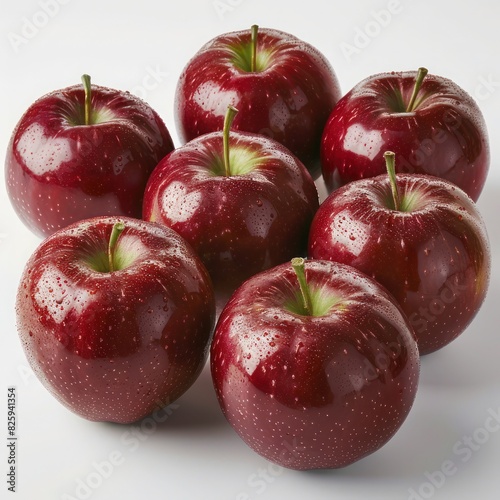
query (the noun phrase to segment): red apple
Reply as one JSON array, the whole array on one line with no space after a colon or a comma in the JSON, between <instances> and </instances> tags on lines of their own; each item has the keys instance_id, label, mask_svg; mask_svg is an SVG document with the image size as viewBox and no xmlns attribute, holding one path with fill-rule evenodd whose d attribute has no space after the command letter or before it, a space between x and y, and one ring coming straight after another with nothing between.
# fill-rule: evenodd
<instances>
[{"instance_id":1,"label":"red apple","mask_svg":"<svg viewBox=\"0 0 500 500\"><path fill-rule=\"evenodd\" d=\"M302 161L311 172L316 171L320 176L319 161L320 139L328 116L341 95L337 78L327 59L312 46L287 33L270 29L258 29L254 25L251 30L247 30L222 34L204 45L187 64L179 80L175 98L175 116L179 135L184 142L204 134L222 129L226 109L230 104L240 110L234 126L237 130L268 135L284 145Z\"/></svg>"},{"instance_id":2,"label":"red apple","mask_svg":"<svg viewBox=\"0 0 500 500\"><path fill-rule=\"evenodd\" d=\"M230 424L247 444L263 457L284 467L295 469L337 468L348 465L377 450L391 438L403 423L415 398L419 373L419 354L410 324L395 301L378 283L351 267L327 261L307 261L304 268L303 259L293 259L293 267L287 263L261 273L249 279L235 293L225 307L218 321L211 348L210 360L214 386L223 412Z\"/></svg>"},{"instance_id":3,"label":"red apple","mask_svg":"<svg viewBox=\"0 0 500 500\"><path fill-rule=\"evenodd\" d=\"M83 75L84 86L77 85L53 92L38 99L26 112L15 127L6 154L6 181L8 194L15 210L26 226L36 234L43 237L78 220L101 215L120 215L140 218L144 188L150 174L160 159L173 149L173 143L165 126L158 114L140 99L126 92L90 85L90 77Z\"/></svg>"},{"instance_id":4,"label":"red apple","mask_svg":"<svg viewBox=\"0 0 500 500\"><path fill-rule=\"evenodd\" d=\"M433 175L450 181L457 185L476 202L481 192L488 172L490 157L486 126L481 111L470 95L453 82L440 76L428 75L425 67L418 71L384 73L372 76L359 83L338 102L327 122L321 144L321 159L323 176L330 191L351 181L376 176L385 172L383 155L386 150L394 151L398 157L397 171L401 173L416 173Z\"/></svg>"},{"instance_id":5,"label":"red apple","mask_svg":"<svg viewBox=\"0 0 500 500\"><path fill-rule=\"evenodd\" d=\"M311 225L308 254L310 258L332 260L353 266L377 280L392 293L408 316L417 337L420 354L430 353L448 344L463 332L475 316L486 295L490 272L490 252L485 225L473 201L459 188L450 182L431 176L412 174L394 174L394 155L387 152L389 174L352 182L331 193L319 209Z\"/></svg>"},{"instance_id":6,"label":"red apple","mask_svg":"<svg viewBox=\"0 0 500 500\"><path fill-rule=\"evenodd\" d=\"M41 243L26 265L18 290L16 307L18 331L31 367L49 391L70 410L89 420L125 423L133 422L174 401L191 386L205 364L214 324L215 308L212 287L206 270L189 245L173 231L163 226L130 218L100 217L78 222L58 231Z\"/></svg>"},{"instance_id":7,"label":"red apple","mask_svg":"<svg viewBox=\"0 0 500 500\"><path fill-rule=\"evenodd\" d=\"M174 229L193 246L210 273L221 306L238 285L254 274L288 260L295 255L305 255L310 222L318 207L318 194L313 180L303 164L284 147L272 139L256 134L228 131L236 110L229 107L223 132L214 132L195 139L166 156L153 171L145 190L143 219L160 222Z\"/></svg>"}]
</instances>

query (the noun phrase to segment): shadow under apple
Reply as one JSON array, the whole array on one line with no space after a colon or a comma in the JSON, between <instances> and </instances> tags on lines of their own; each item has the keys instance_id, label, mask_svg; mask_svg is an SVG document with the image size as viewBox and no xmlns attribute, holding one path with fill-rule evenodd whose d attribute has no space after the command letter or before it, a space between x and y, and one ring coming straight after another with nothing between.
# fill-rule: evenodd
<instances>
[{"instance_id":1,"label":"shadow under apple","mask_svg":"<svg viewBox=\"0 0 500 500\"><path fill-rule=\"evenodd\" d=\"M158 429L160 432L197 431L209 431L220 427L227 426L229 433L231 430L219 406L213 386L210 371L208 360L203 370L192 386L177 400L171 406L171 413L166 421L158 424Z\"/></svg>"},{"instance_id":2,"label":"shadow under apple","mask_svg":"<svg viewBox=\"0 0 500 500\"><path fill-rule=\"evenodd\" d=\"M467 428L467 421L456 418L461 409L482 396L493 404L492 392L498 393L498 382L500 375L497 354L500 343L496 321L496 309L500 295L500 285L499 274L495 267L495 258L500 253L500 227L495 221L500 189L498 185L486 188L479 202L479 206L487 225L492 250L493 266L489 291L482 308L467 330L451 344L432 354L422 357L420 387L414 405L402 427L389 442L376 452L345 468L330 470L316 470L300 472L285 469L283 474L301 474L301 481L323 482L329 488L333 483L346 486L368 482L376 490L378 485L385 488L387 478L393 482L391 489L397 489L403 495L411 488L425 480L426 471L439 470L444 461L454 459L453 447L464 433L473 432L474 428ZM234 443L235 435L221 411L213 387L208 361L201 374L191 388L173 404L169 418L158 424L158 432L166 435L194 433L208 435L214 432L219 436L223 433L230 440L233 452L236 446L249 450L244 442Z\"/></svg>"},{"instance_id":3,"label":"shadow under apple","mask_svg":"<svg viewBox=\"0 0 500 500\"><path fill-rule=\"evenodd\" d=\"M376 488L377 480L383 481L388 478L396 483L403 493L425 480L425 472L438 470L446 460L454 461L454 447L462 436L473 431L474 427L462 413L475 401L485 409L498 403L499 391L500 367L497 354L500 347L496 307L500 299L500 271L497 267L497 261L500 254L500 225L496 223L500 185L487 185L478 203L479 208L486 223L491 247L492 259L491 279L487 296L481 310L463 334L449 345L436 352L422 357L419 391L414 406L402 427L384 447L367 457L343 469L307 471L304 476L316 482L321 481L351 484L353 478L358 482L368 481Z\"/></svg>"},{"instance_id":4,"label":"shadow under apple","mask_svg":"<svg viewBox=\"0 0 500 500\"><path fill-rule=\"evenodd\" d=\"M498 304L500 300L500 269L497 262L500 257L500 226L497 221L498 215L498 200L500 196L500 184L487 184L477 204L485 222L489 238L492 260L492 266L489 287L485 300L477 315L465 331L451 343L440 350L426 356L422 357L420 388L426 391L430 389L452 391L463 394L467 399L476 397L479 390L485 392L497 389L500 378L500 367L497 354L500 349L500 338L498 334ZM470 394L465 393L470 390Z\"/></svg>"}]
</instances>

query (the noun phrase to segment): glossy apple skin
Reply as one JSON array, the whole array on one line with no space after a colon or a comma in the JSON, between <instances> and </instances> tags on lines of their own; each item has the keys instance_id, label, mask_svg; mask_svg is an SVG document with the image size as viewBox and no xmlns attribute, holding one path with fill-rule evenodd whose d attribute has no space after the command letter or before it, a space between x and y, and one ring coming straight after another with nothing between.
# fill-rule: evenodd
<instances>
[{"instance_id":1,"label":"glossy apple skin","mask_svg":"<svg viewBox=\"0 0 500 500\"><path fill-rule=\"evenodd\" d=\"M232 150L244 149L258 160L253 170L241 175L214 175L213 167L223 155L222 132L214 132L192 140L165 157L154 170L148 182L144 196L143 219L162 223L175 230L192 245L211 275L219 306L224 304L232 293L243 281L256 273L286 261L297 255L305 255L310 224L319 205L317 189L312 178L302 163L280 144L266 137L242 132L231 132L229 144Z\"/></svg>"},{"instance_id":2,"label":"glossy apple skin","mask_svg":"<svg viewBox=\"0 0 500 500\"><path fill-rule=\"evenodd\" d=\"M168 131L158 114L143 101L127 92L92 85L92 107L106 121L91 125L84 125L84 91L82 85L75 85L43 96L31 105L15 127L6 153L5 174L8 195L15 210L25 225L38 236L44 237L76 221L100 215L117 215L141 218L143 194L148 177L160 159L174 148Z\"/></svg>"},{"instance_id":3,"label":"glossy apple skin","mask_svg":"<svg viewBox=\"0 0 500 500\"><path fill-rule=\"evenodd\" d=\"M486 295L490 276L491 258L485 225L473 201L461 190L450 182L433 177L414 174L400 174L396 177L400 193L411 192L420 194L422 201L420 207L410 212L395 211L390 207L391 191L387 175L353 182L330 194L318 211L311 226L308 248L309 258L326 259L351 265L377 280L392 293L408 316L417 337L420 354L426 354L442 348L461 334L474 318Z\"/></svg>"},{"instance_id":4,"label":"glossy apple skin","mask_svg":"<svg viewBox=\"0 0 500 500\"><path fill-rule=\"evenodd\" d=\"M211 348L210 361L214 386L223 412L232 427L249 446L268 460L291 469L311 469L344 467L377 450L390 439L403 423L414 401L419 377L419 354L410 324L392 297L377 283L351 267L327 261L306 261L306 277L308 284L339 297L339 301L326 315L318 317L300 315L290 311L285 304L300 292L295 273L289 264L281 265L252 277L237 290L224 309L217 324Z\"/></svg>"},{"instance_id":5,"label":"glossy apple skin","mask_svg":"<svg viewBox=\"0 0 500 500\"><path fill-rule=\"evenodd\" d=\"M235 49L249 43L251 38L250 29L223 34L206 43L188 63L180 76L175 95L175 114L177 130L182 141L186 142L200 135L222 129L226 110L229 104L240 110L233 123L233 129L267 135L286 146L302 161L311 172L320 175L319 160L320 139L328 116L341 96L339 84L333 69L325 57L312 46L287 33L271 29L260 28L258 35L258 51L272 51L268 68L259 72L244 71L234 63Z\"/></svg>"},{"instance_id":6,"label":"glossy apple skin","mask_svg":"<svg viewBox=\"0 0 500 500\"><path fill-rule=\"evenodd\" d=\"M424 79L419 96L424 96L413 112L407 113L403 112L410 99L416 75L415 71L395 73L384 73L372 76L359 83L339 101L328 119L321 142L321 160L323 176L329 191L354 180L377 176L386 172L383 154L389 150L396 154L396 171L402 173L412 173L432 175L451 181L467 193L476 202L486 181L490 158L488 136L483 115L472 97L452 81L442 77L429 74Z\"/></svg>"},{"instance_id":7,"label":"glossy apple skin","mask_svg":"<svg viewBox=\"0 0 500 500\"><path fill-rule=\"evenodd\" d=\"M191 386L205 364L215 319L215 307L212 287L206 270L187 243L177 234L164 226L128 218L106 217L80 221L56 232L41 244L28 261L20 282L16 303L18 332L31 367L48 390L70 410L89 420L125 423L133 422L174 401ZM105 255L112 226L118 219L127 225L116 245L124 252L135 256L135 261L125 269L112 272L98 272L88 265L88 259L97 252Z\"/></svg>"}]
</instances>

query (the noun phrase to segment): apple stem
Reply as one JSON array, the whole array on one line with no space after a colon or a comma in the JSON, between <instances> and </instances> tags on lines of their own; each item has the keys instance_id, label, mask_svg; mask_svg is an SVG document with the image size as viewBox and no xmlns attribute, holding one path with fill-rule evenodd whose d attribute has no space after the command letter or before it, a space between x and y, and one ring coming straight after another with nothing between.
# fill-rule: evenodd
<instances>
[{"instance_id":1,"label":"apple stem","mask_svg":"<svg viewBox=\"0 0 500 500\"><path fill-rule=\"evenodd\" d=\"M121 222L117 222L113 226L108 246L108 253L109 271L112 272L115 270L114 263L114 253L117 242L121 234L125 228L125 224Z\"/></svg>"},{"instance_id":2,"label":"apple stem","mask_svg":"<svg viewBox=\"0 0 500 500\"><path fill-rule=\"evenodd\" d=\"M230 177L231 173L229 154L229 145L230 131L234 118L238 111L235 107L229 105L225 116L223 128L223 147L224 163L225 175Z\"/></svg>"},{"instance_id":3,"label":"apple stem","mask_svg":"<svg viewBox=\"0 0 500 500\"><path fill-rule=\"evenodd\" d=\"M423 81L429 71L425 67L420 67L418 70L412 94L410 100L406 109L406 112L411 112L414 110L414 106L419 92Z\"/></svg>"},{"instance_id":4,"label":"apple stem","mask_svg":"<svg viewBox=\"0 0 500 500\"><path fill-rule=\"evenodd\" d=\"M91 77L87 74L85 74L81 77L83 85L85 94L85 103L84 107L85 119L85 125L89 125L91 121Z\"/></svg>"},{"instance_id":5,"label":"apple stem","mask_svg":"<svg viewBox=\"0 0 500 500\"><path fill-rule=\"evenodd\" d=\"M294 270L298 280L303 301L304 308L306 315L312 315L312 302L310 294L309 286L308 286L305 274L305 259L301 257L296 257L291 260L291 264Z\"/></svg>"},{"instance_id":6,"label":"apple stem","mask_svg":"<svg viewBox=\"0 0 500 500\"><path fill-rule=\"evenodd\" d=\"M398 187L396 178L395 161L395 153L387 150L384 154L386 165L387 172L389 176L394 206L394 210L399 211L400 209L400 195Z\"/></svg>"},{"instance_id":7,"label":"apple stem","mask_svg":"<svg viewBox=\"0 0 500 500\"><path fill-rule=\"evenodd\" d=\"M252 25L251 30L251 72L255 72L256 70L257 49L258 37L258 25Z\"/></svg>"}]
</instances>

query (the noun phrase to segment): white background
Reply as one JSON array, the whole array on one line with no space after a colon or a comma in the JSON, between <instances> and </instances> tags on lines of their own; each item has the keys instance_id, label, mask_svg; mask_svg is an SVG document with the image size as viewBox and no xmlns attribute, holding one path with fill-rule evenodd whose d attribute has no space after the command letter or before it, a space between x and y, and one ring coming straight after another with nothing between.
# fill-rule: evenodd
<instances>
[{"instance_id":1,"label":"white background","mask_svg":"<svg viewBox=\"0 0 500 500\"><path fill-rule=\"evenodd\" d=\"M380 451L341 471L293 472L273 466L250 450L229 427L217 406L208 370L177 403L168 419L154 428L151 419L146 425L124 426L88 422L69 412L51 397L29 371L15 328L14 297L24 264L39 242L17 219L7 199L4 183L0 181L0 315L1 319L0 450L0 498L8 498L6 433L7 386L18 387L18 473L16 498L24 500L78 498L105 499L313 499L357 499L404 500L414 498L494 500L500 498L500 432L483 430L491 411L500 413L500 383L498 307L500 296L499 256L500 142L500 71L498 53L499 4L491 1L440 1L392 0L329 2L322 0L195 0L153 0L110 2L102 0L46 0L51 14L44 14L43 0L22 0L4 3L0 24L0 151L3 156L11 131L25 110L35 99L52 90L80 82L81 73L90 73L94 83L131 91L147 100L162 116L178 146L173 117L173 97L177 79L185 63L206 41L224 32L248 28L254 23L287 31L316 46L333 63L344 93L364 77L383 71L415 69L425 65L430 72L450 78L475 97L484 114L491 138L492 160L487 185L478 204L488 227L492 247L493 265L489 295L475 321L461 337L445 349L422 359L421 385L412 411L397 435ZM98 475L94 468L111 457L117 459L112 471ZM453 462L453 473L445 478L437 472L448 462ZM35 30L27 28L26 20L39 25ZM394 13L382 16L376 13L390 8ZM81 487L82 481L91 483L88 490ZM359 31L368 31L369 36L362 38Z\"/></svg>"}]
</instances>

